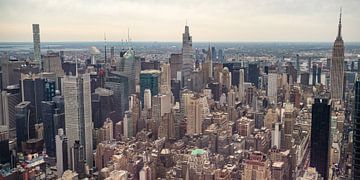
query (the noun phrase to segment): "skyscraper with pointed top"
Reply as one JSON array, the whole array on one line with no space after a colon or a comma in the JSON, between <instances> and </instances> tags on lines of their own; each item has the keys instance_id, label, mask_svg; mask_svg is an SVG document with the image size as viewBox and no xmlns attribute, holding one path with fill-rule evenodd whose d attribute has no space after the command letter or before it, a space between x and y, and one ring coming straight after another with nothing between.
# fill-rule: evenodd
<instances>
[{"instance_id":1,"label":"skyscraper with pointed top","mask_svg":"<svg viewBox=\"0 0 360 180\"><path fill-rule=\"evenodd\" d=\"M189 80L192 71L193 71L195 63L195 61L193 55L192 42L192 38L190 35L189 30L189 26L186 25L185 27L185 31L183 34L182 53L183 62L182 69L182 80L184 85L186 86L185 81L186 83L188 78Z\"/></svg>"},{"instance_id":2,"label":"skyscraper with pointed top","mask_svg":"<svg viewBox=\"0 0 360 180\"><path fill-rule=\"evenodd\" d=\"M340 8L340 15L338 27L338 34L336 39L334 43L332 54L331 65L330 72L331 70L331 95L332 99L342 99L343 95L344 67L344 43L341 34L341 27L342 29L341 21L341 17L342 13Z\"/></svg>"}]
</instances>

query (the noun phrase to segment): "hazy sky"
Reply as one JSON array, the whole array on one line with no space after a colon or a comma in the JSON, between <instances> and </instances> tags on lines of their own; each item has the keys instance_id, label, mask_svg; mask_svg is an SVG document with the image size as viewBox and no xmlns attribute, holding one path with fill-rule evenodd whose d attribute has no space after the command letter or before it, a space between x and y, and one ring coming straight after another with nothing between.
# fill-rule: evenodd
<instances>
[{"instance_id":1,"label":"hazy sky","mask_svg":"<svg viewBox=\"0 0 360 180\"><path fill-rule=\"evenodd\" d=\"M40 23L41 41L102 41L105 33L109 41L119 41L127 38L127 29L130 28L130 36L135 41L181 41L181 34L184 30L184 26L187 20L194 42L237 41L325 41L329 42L334 41L336 35L339 12L339 7L343 6L343 38L345 42L355 41L360 42L360 0L0 0L0 42L25 41L32 41L32 23Z\"/></svg>"}]
</instances>

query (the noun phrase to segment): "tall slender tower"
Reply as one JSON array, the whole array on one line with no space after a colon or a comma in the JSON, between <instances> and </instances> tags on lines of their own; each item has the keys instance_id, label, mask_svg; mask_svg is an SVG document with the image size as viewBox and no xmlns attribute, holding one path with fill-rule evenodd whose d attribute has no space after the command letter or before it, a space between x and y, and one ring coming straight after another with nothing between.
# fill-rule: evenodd
<instances>
[{"instance_id":1,"label":"tall slender tower","mask_svg":"<svg viewBox=\"0 0 360 180\"><path fill-rule=\"evenodd\" d=\"M244 99L245 94L244 79L245 81L244 77L245 73L244 74L244 69L242 68L238 71L240 71L239 74L240 78L239 76L239 83L238 88L239 94L238 96L240 101L243 101Z\"/></svg>"},{"instance_id":2,"label":"tall slender tower","mask_svg":"<svg viewBox=\"0 0 360 180\"><path fill-rule=\"evenodd\" d=\"M183 34L182 53L183 62L182 69L182 77L183 83L187 81L190 77L190 75L193 70L195 65L195 61L193 57L192 41L192 37L191 37L189 32L189 28L186 24L185 28L185 32Z\"/></svg>"},{"instance_id":3,"label":"tall slender tower","mask_svg":"<svg viewBox=\"0 0 360 180\"><path fill-rule=\"evenodd\" d=\"M338 27L338 34L336 39L334 43L331 62L331 69L330 67L331 73L331 98L336 99L342 99L343 95L343 88L344 82L343 84L344 78L344 43L341 34L341 27L342 29L341 21L341 17L342 13L340 8L340 15Z\"/></svg>"},{"instance_id":4,"label":"tall slender tower","mask_svg":"<svg viewBox=\"0 0 360 180\"><path fill-rule=\"evenodd\" d=\"M64 92L65 116L65 133L68 139L68 153L72 145L77 141L79 141L80 145L84 147L85 160L90 167L92 167L92 149L93 151L92 134L93 127L92 118L91 98L90 83L90 74L78 74L78 72L76 76L66 76L63 83L65 91ZM71 153L69 153L68 158L69 162L71 162Z\"/></svg>"},{"instance_id":5,"label":"tall slender tower","mask_svg":"<svg viewBox=\"0 0 360 180\"><path fill-rule=\"evenodd\" d=\"M39 24L34 24L32 25L33 31L33 36L34 52L34 61L39 64L40 70L42 70L41 56L40 47L40 33Z\"/></svg>"}]
</instances>

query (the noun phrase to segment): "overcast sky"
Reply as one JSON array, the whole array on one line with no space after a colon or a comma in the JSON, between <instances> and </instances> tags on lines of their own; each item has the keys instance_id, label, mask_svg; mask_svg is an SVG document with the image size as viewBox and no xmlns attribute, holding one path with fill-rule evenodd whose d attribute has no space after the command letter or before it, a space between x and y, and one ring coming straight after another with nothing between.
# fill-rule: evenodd
<instances>
[{"instance_id":1,"label":"overcast sky","mask_svg":"<svg viewBox=\"0 0 360 180\"><path fill-rule=\"evenodd\" d=\"M0 0L0 42L25 41L32 41L32 23L40 23L41 41L103 41L105 32L109 41L119 41L127 38L127 31L130 27L130 36L135 41L181 41L181 34L184 30L184 26L187 20L194 42L234 41L240 42L255 41L294 41L309 42L318 41L333 42L336 36L339 12L339 8L343 6L343 38L345 42L355 41L360 43L360 0Z\"/></svg>"}]
</instances>

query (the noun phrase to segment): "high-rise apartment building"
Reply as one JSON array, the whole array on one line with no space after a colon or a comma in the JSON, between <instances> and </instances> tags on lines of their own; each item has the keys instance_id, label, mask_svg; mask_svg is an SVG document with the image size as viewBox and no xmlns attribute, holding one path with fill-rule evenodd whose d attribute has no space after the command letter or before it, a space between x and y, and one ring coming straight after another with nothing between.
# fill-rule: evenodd
<instances>
[{"instance_id":1,"label":"high-rise apartment building","mask_svg":"<svg viewBox=\"0 0 360 180\"><path fill-rule=\"evenodd\" d=\"M341 13L340 11L340 15L338 27L338 34L333 46L331 64L330 73L331 71L331 77L330 75L331 81L331 98L334 99L339 99L337 100L343 99L343 95L344 77L344 44L341 33L342 24L341 23Z\"/></svg>"},{"instance_id":2,"label":"high-rise apartment building","mask_svg":"<svg viewBox=\"0 0 360 180\"><path fill-rule=\"evenodd\" d=\"M68 152L70 152L70 147L77 141L83 147L86 161L89 166L92 167L92 156L93 152L92 133L93 128L92 117L91 101L90 80L90 74L79 74L76 76L66 76L64 79L63 84L65 91L63 92L64 96L65 110L65 133L68 139ZM71 158L69 155L69 161Z\"/></svg>"},{"instance_id":3,"label":"high-rise apartment building","mask_svg":"<svg viewBox=\"0 0 360 180\"><path fill-rule=\"evenodd\" d=\"M40 43L40 31L39 24L33 24L32 26L33 32L33 36L34 52L34 61L39 64L40 70L42 70L41 54Z\"/></svg>"},{"instance_id":4,"label":"high-rise apartment building","mask_svg":"<svg viewBox=\"0 0 360 180\"><path fill-rule=\"evenodd\" d=\"M238 92L239 90L238 95L238 97L240 101L243 101L244 99L245 94L244 79L245 81L244 76L244 69L240 69L239 72L239 79Z\"/></svg>"}]
</instances>

